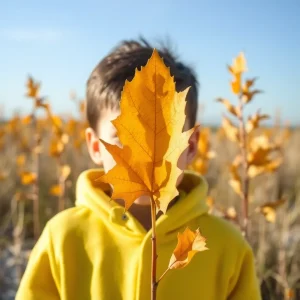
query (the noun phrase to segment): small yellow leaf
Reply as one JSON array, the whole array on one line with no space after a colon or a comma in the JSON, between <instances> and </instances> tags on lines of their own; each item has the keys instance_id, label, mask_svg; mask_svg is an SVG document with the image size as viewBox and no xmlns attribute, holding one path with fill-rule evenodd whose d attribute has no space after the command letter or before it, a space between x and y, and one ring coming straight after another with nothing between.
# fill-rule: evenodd
<instances>
[{"instance_id":1,"label":"small yellow leaf","mask_svg":"<svg viewBox=\"0 0 300 300\"><path fill-rule=\"evenodd\" d=\"M65 133L63 133L60 138L62 143L65 144L67 144L69 141L69 135Z\"/></svg>"},{"instance_id":2,"label":"small yellow leaf","mask_svg":"<svg viewBox=\"0 0 300 300\"><path fill-rule=\"evenodd\" d=\"M42 147L43 146L39 145L35 147L34 147L32 151L33 153L38 154L42 153Z\"/></svg>"},{"instance_id":3,"label":"small yellow leaf","mask_svg":"<svg viewBox=\"0 0 300 300\"><path fill-rule=\"evenodd\" d=\"M218 98L217 101L220 102L226 107L227 111L234 115L238 117L239 115L240 117L241 113L239 109L231 104L229 100L221 98Z\"/></svg>"},{"instance_id":4,"label":"small yellow leaf","mask_svg":"<svg viewBox=\"0 0 300 300\"><path fill-rule=\"evenodd\" d=\"M198 151L201 155L205 155L209 150L210 146L209 139L209 135L210 133L209 128L204 128L203 130L202 128L200 135L198 143Z\"/></svg>"},{"instance_id":5,"label":"small yellow leaf","mask_svg":"<svg viewBox=\"0 0 300 300\"><path fill-rule=\"evenodd\" d=\"M55 139L51 141L50 148L50 155L56 157L60 156L64 150L64 144L60 141L56 139Z\"/></svg>"},{"instance_id":6,"label":"small yellow leaf","mask_svg":"<svg viewBox=\"0 0 300 300\"><path fill-rule=\"evenodd\" d=\"M250 87L252 87L255 82L257 79L258 78L252 78L254 79L250 79L246 80L245 84L244 84L242 89L244 90L242 91L246 93L249 92Z\"/></svg>"},{"instance_id":7,"label":"small yellow leaf","mask_svg":"<svg viewBox=\"0 0 300 300\"><path fill-rule=\"evenodd\" d=\"M35 108L43 108L47 110L49 110L49 104L45 103L43 99L37 99L36 97L35 102Z\"/></svg>"},{"instance_id":8,"label":"small yellow leaf","mask_svg":"<svg viewBox=\"0 0 300 300\"><path fill-rule=\"evenodd\" d=\"M62 189L61 185L56 184L58 185L53 185L50 189L49 193L54 196L61 196L63 193L63 187Z\"/></svg>"},{"instance_id":9,"label":"small yellow leaf","mask_svg":"<svg viewBox=\"0 0 300 300\"><path fill-rule=\"evenodd\" d=\"M240 93L241 89L241 74L235 74L234 76L234 80L231 81L231 86L232 92L236 95L238 95Z\"/></svg>"},{"instance_id":10,"label":"small yellow leaf","mask_svg":"<svg viewBox=\"0 0 300 300\"><path fill-rule=\"evenodd\" d=\"M237 218L237 213L234 207L229 207L226 212L226 216L230 219L234 219L233 220Z\"/></svg>"},{"instance_id":11,"label":"small yellow leaf","mask_svg":"<svg viewBox=\"0 0 300 300\"><path fill-rule=\"evenodd\" d=\"M63 123L62 122L61 118L58 116L51 115L51 119L52 123L54 126L55 127L59 129L61 128Z\"/></svg>"},{"instance_id":12,"label":"small yellow leaf","mask_svg":"<svg viewBox=\"0 0 300 300\"><path fill-rule=\"evenodd\" d=\"M277 159L267 161L265 164L259 165L250 165L248 169L248 176L251 178L253 178L261 174L266 173L271 173L275 171L279 168L282 163L282 159L281 157L275 158Z\"/></svg>"},{"instance_id":13,"label":"small yellow leaf","mask_svg":"<svg viewBox=\"0 0 300 300\"><path fill-rule=\"evenodd\" d=\"M232 165L230 167L230 172L232 177L233 178L229 180L229 184L236 193L242 198L243 197L242 186L242 182L240 174L239 176L238 168L239 164L235 164L237 161L238 163L240 162L236 159Z\"/></svg>"},{"instance_id":14,"label":"small yellow leaf","mask_svg":"<svg viewBox=\"0 0 300 300\"><path fill-rule=\"evenodd\" d=\"M27 116L22 119L22 123L25 125L27 125L31 123L33 119L32 115L29 115Z\"/></svg>"},{"instance_id":15,"label":"small yellow leaf","mask_svg":"<svg viewBox=\"0 0 300 300\"><path fill-rule=\"evenodd\" d=\"M23 185L29 185L35 183L37 179L36 173L25 171L23 172L21 172L21 181Z\"/></svg>"},{"instance_id":16,"label":"small yellow leaf","mask_svg":"<svg viewBox=\"0 0 300 300\"><path fill-rule=\"evenodd\" d=\"M268 164L270 161L270 160L269 156L272 151L272 149L266 148L258 148L257 150L253 152L248 154L248 161L249 165L261 166L264 165Z\"/></svg>"},{"instance_id":17,"label":"small yellow leaf","mask_svg":"<svg viewBox=\"0 0 300 300\"><path fill-rule=\"evenodd\" d=\"M194 163L193 165L193 169L197 172L203 175L207 173L208 169L208 166L206 161L200 158L197 158Z\"/></svg>"},{"instance_id":18,"label":"small yellow leaf","mask_svg":"<svg viewBox=\"0 0 300 300\"><path fill-rule=\"evenodd\" d=\"M230 181L229 179L229 184L236 193L242 198L243 196L241 182L237 180L233 179L231 179Z\"/></svg>"},{"instance_id":19,"label":"small yellow leaf","mask_svg":"<svg viewBox=\"0 0 300 300\"><path fill-rule=\"evenodd\" d=\"M72 119L70 119L67 124L66 127L65 131L69 134L72 135L74 135L77 125L77 124L76 120Z\"/></svg>"},{"instance_id":20,"label":"small yellow leaf","mask_svg":"<svg viewBox=\"0 0 300 300\"><path fill-rule=\"evenodd\" d=\"M243 73L244 72L248 71L247 67L247 63L243 52L240 52L238 56L233 59L233 64L229 67L228 68L230 72L232 75L239 74Z\"/></svg>"},{"instance_id":21,"label":"small yellow leaf","mask_svg":"<svg viewBox=\"0 0 300 300\"><path fill-rule=\"evenodd\" d=\"M260 90L252 90L254 91L249 92L251 91L243 92L242 99L242 101L246 104L252 101L252 100L256 94L262 93L262 91Z\"/></svg>"},{"instance_id":22,"label":"small yellow leaf","mask_svg":"<svg viewBox=\"0 0 300 300\"><path fill-rule=\"evenodd\" d=\"M25 154L21 154L17 156L16 161L17 166L21 167L24 166L25 162L26 162L26 158Z\"/></svg>"},{"instance_id":23,"label":"small yellow leaf","mask_svg":"<svg viewBox=\"0 0 300 300\"><path fill-rule=\"evenodd\" d=\"M269 119L269 116L265 114L260 114L259 110L256 114L251 117L249 117L247 122L246 125L246 129L247 133L251 133L254 129L258 128L260 124L260 121L264 120Z\"/></svg>"},{"instance_id":24,"label":"small yellow leaf","mask_svg":"<svg viewBox=\"0 0 300 300\"><path fill-rule=\"evenodd\" d=\"M261 208L261 211L268 222L273 223L275 223L276 219L276 212L274 208L266 206L266 207Z\"/></svg>"},{"instance_id":25,"label":"small yellow leaf","mask_svg":"<svg viewBox=\"0 0 300 300\"><path fill-rule=\"evenodd\" d=\"M206 154L206 158L209 159L215 158L216 157L216 153L213 151L208 151Z\"/></svg>"},{"instance_id":26,"label":"small yellow leaf","mask_svg":"<svg viewBox=\"0 0 300 300\"><path fill-rule=\"evenodd\" d=\"M38 95L40 87L40 83L35 82L32 77L29 77L27 81L27 97L36 98L38 97Z\"/></svg>"},{"instance_id":27,"label":"small yellow leaf","mask_svg":"<svg viewBox=\"0 0 300 300\"><path fill-rule=\"evenodd\" d=\"M184 267L188 265L196 253L207 250L209 249L206 246L206 238L203 237L198 229L195 231L193 231L188 228L187 227L183 233L178 233L178 242L169 263L169 269L179 269Z\"/></svg>"},{"instance_id":28,"label":"small yellow leaf","mask_svg":"<svg viewBox=\"0 0 300 300\"><path fill-rule=\"evenodd\" d=\"M282 198L284 199L277 200L279 201L265 203L265 204L257 208L256 211L262 213L268 222L274 223L276 220L276 209L280 207L285 203L286 203L286 199Z\"/></svg>"},{"instance_id":29,"label":"small yellow leaf","mask_svg":"<svg viewBox=\"0 0 300 300\"><path fill-rule=\"evenodd\" d=\"M61 165L60 172L60 177L61 177L64 182L70 174L71 173L71 169L69 165L63 165L62 167Z\"/></svg>"},{"instance_id":30,"label":"small yellow leaf","mask_svg":"<svg viewBox=\"0 0 300 300\"><path fill-rule=\"evenodd\" d=\"M223 117L222 122L222 126L228 139L229 139L234 142L238 142L239 140L239 132L238 130L233 124L227 117Z\"/></svg>"}]
</instances>

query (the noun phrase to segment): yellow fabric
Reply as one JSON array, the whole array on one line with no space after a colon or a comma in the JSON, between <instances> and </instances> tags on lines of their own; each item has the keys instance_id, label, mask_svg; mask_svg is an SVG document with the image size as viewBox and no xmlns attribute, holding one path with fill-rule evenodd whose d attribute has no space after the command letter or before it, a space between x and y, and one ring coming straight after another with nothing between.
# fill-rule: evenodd
<instances>
[{"instance_id":1,"label":"yellow fabric","mask_svg":"<svg viewBox=\"0 0 300 300\"><path fill-rule=\"evenodd\" d=\"M108 185L95 183L94 179L100 176L102 171L97 169L83 172L77 181L77 205L58 214L48 222L39 240L31 253L29 262L15 300L53 300L57 299L68 300L150 300L151 248L151 229L148 233L128 211L124 217L124 209L108 197L105 192L109 189ZM159 285L157 299L188 300L221 300L225 299L238 300L254 300L261 299L255 273L252 251L239 232L228 222L208 214L205 199L207 191L207 183L202 177L190 171L186 171L181 187L180 199L166 213L157 219L157 244L158 254L157 277L161 275L167 267L171 254L177 243L177 233L183 231L187 225L192 229L200 228L202 234L206 237L209 250L196 255L191 263L184 269L169 271Z\"/></svg>"}]
</instances>

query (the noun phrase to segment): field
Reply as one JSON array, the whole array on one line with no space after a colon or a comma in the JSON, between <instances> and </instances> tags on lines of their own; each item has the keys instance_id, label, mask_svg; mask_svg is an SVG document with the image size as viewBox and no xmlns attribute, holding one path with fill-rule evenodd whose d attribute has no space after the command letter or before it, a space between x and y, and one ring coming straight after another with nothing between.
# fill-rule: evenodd
<instances>
[{"instance_id":1,"label":"field","mask_svg":"<svg viewBox=\"0 0 300 300\"><path fill-rule=\"evenodd\" d=\"M201 127L201 134L198 157L190 167L202 173L206 178L210 187L207 202L210 208L210 213L218 215L240 226L253 248L256 259L257 272L260 282L263 299L300 299L300 155L300 129L284 127L277 118L273 127L263 127L253 121L255 132L251 138L259 146L255 151L250 146L248 154L253 150L253 157L258 156L250 162L248 168L252 165L251 173L243 174L243 170L235 169L235 158L243 149L243 144L235 142L234 129L225 122L221 128ZM76 118L71 116L64 118L57 116L53 113L49 103L37 97L34 80L28 79L28 96L34 100L32 116L16 116L8 121L3 120L0 126L0 183L0 300L13 299L16 288L24 270L31 249L47 221L58 212L74 205L76 180L81 171L95 167L89 158L85 144L84 131L86 124L84 117L84 104L72 94L72 98L77 106L80 117ZM246 118L240 118L240 124L246 125ZM260 122L263 118L259 113L256 117ZM226 109L232 113L232 108L227 104ZM249 146L244 143L244 150ZM245 226L245 219L250 219ZM250 130L245 133L250 136ZM43 112L37 115L38 110Z\"/></svg>"}]
</instances>

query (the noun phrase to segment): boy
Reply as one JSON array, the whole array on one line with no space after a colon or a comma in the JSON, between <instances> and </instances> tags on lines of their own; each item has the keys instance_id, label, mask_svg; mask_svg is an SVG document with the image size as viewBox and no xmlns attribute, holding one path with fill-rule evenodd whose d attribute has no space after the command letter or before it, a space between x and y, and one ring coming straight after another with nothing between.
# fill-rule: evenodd
<instances>
[{"instance_id":1,"label":"boy","mask_svg":"<svg viewBox=\"0 0 300 300\"><path fill-rule=\"evenodd\" d=\"M84 171L77 181L76 206L60 213L48 222L39 240L33 250L17 294L16 300L51 300L55 299L72 300L145 300L150 299L151 269L151 215L149 201L146 197L139 198L124 215L123 200L110 201L111 189L109 185L94 181L114 166L115 162L99 141L99 137L111 144L119 144L115 129L110 122L119 115L119 102L124 82L133 78L136 68L146 64L154 49L145 41L127 41L122 43L100 62L93 71L87 83L87 118L90 126L86 131L86 141L91 158L101 168ZM182 270L170 270L158 286L157 299L248 300L261 300L255 273L252 251L240 233L228 222L208 214L208 209L205 203L207 184L201 176L193 172L185 171L182 179L178 186L179 194L171 203L166 214L157 216L157 279L167 267L173 250L177 243L177 233L183 231L187 226L193 229L199 228L207 240L208 251L198 253L190 264ZM177 92L191 86L187 98L185 130L194 126L196 121L198 90L198 85L196 77L191 69L180 62L164 47L159 53L175 78ZM199 133L197 130L190 139L188 147L180 157L180 167L185 168L193 159L196 153Z\"/></svg>"}]
</instances>

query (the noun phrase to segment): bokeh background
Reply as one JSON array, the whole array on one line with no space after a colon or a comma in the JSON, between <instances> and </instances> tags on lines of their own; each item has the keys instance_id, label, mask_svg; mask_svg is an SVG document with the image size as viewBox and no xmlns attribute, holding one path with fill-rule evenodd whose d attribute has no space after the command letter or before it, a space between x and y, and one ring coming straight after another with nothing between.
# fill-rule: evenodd
<instances>
[{"instance_id":1,"label":"bokeh background","mask_svg":"<svg viewBox=\"0 0 300 300\"><path fill-rule=\"evenodd\" d=\"M81 171L94 166L88 157L84 137L84 130L87 125L84 116L84 101L86 80L97 63L115 46L121 41L135 39L142 36L155 46L163 42L171 47L182 60L194 68L200 83L198 121L201 125L202 133L197 159L192 166L206 177L210 186L207 202L211 209L211 213L227 218L229 222L240 223L243 217L242 201L230 184L232 177L230 166L239 151L239 145L228 138L228 129L222 127L223 114L228 114L224 105L214 100L220 97L229 99L235 106L238 102L230 87L231 76L227 67L239 53L243 52L247 61L246 78L258 77L254 87L262 91L246 107L244 113L246 124L248 115L255 115L258 109L269 116L255 132L255 136L277 145L278 153L271 159L281 158L281 164L271 172L264 172L251 180L249 192L249 239L256 257L257 273L260 281L263 299L300 299L300 128L299 108L300 52L300 1L176 1L87 1L83 2L69 1L12 1L0 3L0 208L0 300L13 299L29 255L38 234L49 219L61 210L74 206L76 180ZM41 82L39 100L25 96L36 81ZM29 76L35 80L30 83Z\"/></svg>"}]
</instances>

